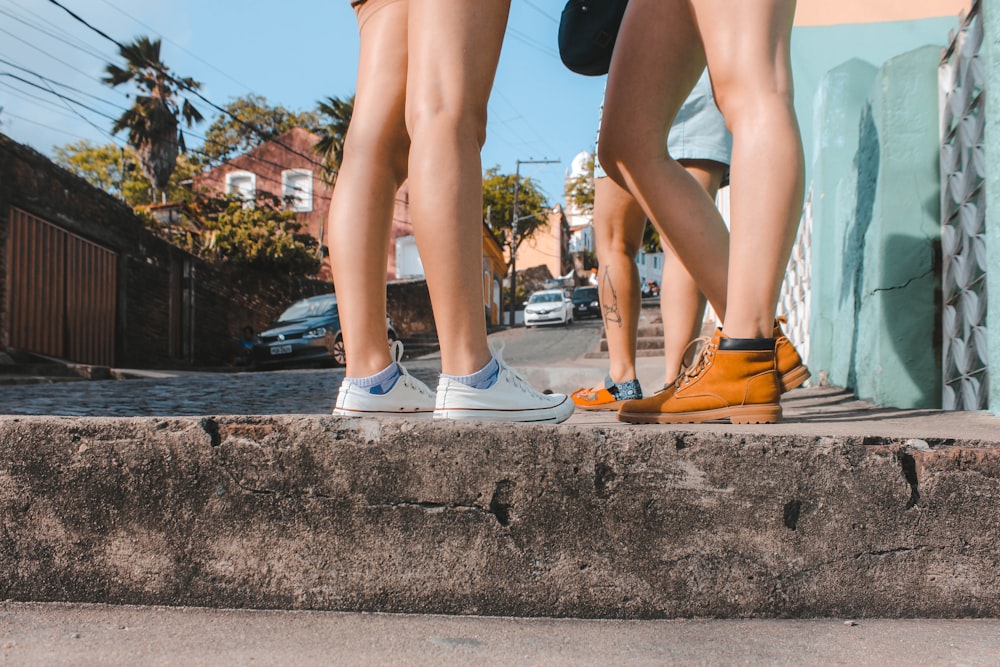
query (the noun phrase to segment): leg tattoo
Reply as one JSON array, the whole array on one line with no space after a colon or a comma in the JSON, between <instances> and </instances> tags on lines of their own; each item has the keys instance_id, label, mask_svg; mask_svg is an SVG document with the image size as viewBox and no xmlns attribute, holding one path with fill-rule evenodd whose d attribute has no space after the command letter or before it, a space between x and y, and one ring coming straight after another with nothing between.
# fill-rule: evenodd
<instances>
[{"instance_id":1,"label":"leg tattoo","mask_svg":"<svg viewBox=\"0 0 1000 667\"><path fill-rule=\"evenodd\" d=\"M602 282L602 286L601 303L606 327L610 323L615 323L621 328L623 321L618 304L617 294L613 284L607 267L606 266Z\"/></svg>"}]
</instances>

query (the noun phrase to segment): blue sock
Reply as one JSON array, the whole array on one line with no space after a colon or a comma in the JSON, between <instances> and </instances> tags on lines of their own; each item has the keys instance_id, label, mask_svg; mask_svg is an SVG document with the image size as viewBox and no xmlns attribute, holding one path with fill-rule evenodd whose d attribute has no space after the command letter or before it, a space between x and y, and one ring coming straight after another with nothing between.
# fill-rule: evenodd
<instances>
[{"instance_id":1,"label":"blue sock","mask_svg":"<svg viewBox=\"0 0 1000 667\"><path fill-rule=\"evenodd\" d=\"M488 389L494 385L499 375L500 367L495 358L492 358L483 368L476 372L469 375L458 376L442 374L442 376L476 389Z\"/></svg>"},{"instance_id":2,"label":"blue sock","mask_svg":"<svg viewBox=\"0 0 1000 667\"><path fill-rule=\"evenodd\" d=\"M360 388L367 389L369 393L376 395L383 395L389 392L393 387L401 375L400 367L396 362L392 362L384 369L375 375L359 378L353 378L347 377L344 379Z\"/></svg>"}]
</instances>

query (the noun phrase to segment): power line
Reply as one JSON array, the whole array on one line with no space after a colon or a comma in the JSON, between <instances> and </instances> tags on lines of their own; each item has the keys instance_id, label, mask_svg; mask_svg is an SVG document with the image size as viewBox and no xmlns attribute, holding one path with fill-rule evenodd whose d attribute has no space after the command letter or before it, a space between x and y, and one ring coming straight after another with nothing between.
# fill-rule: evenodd
<instances>
[{"instance_id":1,"label":"power line","mask_svg":"<svg viewBox=\"0 0 1000 667\"><path fill-rule=\"evenodd\" d=\"M133 21L157 34L163 39L174 46L220 74L249 91L252 91L251 87L228 74L178 43L162 35L155 28L126 12L108 0L101 0L105 4L114 9Z\"/></svg>"},{"instance_id":2,"label":"power line","mask_svg":"<svg viewBox=\"0 0 1000 667\"><path fill-rule=\"evenodd\" d=\"M6 76L21 82L25 84L42 90L48 92L53 95L113 121L117 120L116 118L81 102L44 86L35 83L9 72L0 72L0 76Z\"/></svg>"},{"instance_id":3,"label":"power line","mask_svg":"<svg viewBox=\"0 0 1000 667\"><path fill-rule=\"evenodd\" d=\"M112 106L121 111L126 111L126 109L116 104L105 99L69 85L54 80L23 66L17 64L0 56L0 62L16 68L22 71L32 75L46 82L81 94L106 104Z\"/></svg>"},{"instance_id":4,"label":"power line","mask_svg":"<svg viewBox=\"0 0 1000 667\"><path fill-rule=\"evenodd\" d=\"M0 27L0 31L9 35L27 46L60 63L74 71L94 80L100 83L103 83L91 73L86 72L61 59L54 56L43 49ZM123 97L128 97L119 90L115 89L116 93Z\"/></svg>"},{"instance_id":5,"label":"power line","mask_svg":"<svg viewBox=\"0 0 1000 667\"><path fill-rule=\"evenodd\" d=\"M559 24L559 20L530 0L523 0L524 4L525 4L534 9L540 14L545 17L549 19L554 23Z\"/></svg>"},{"instance_id":6,"label":"power line","mask_svg":"<svg viewBox=\"0 0 1000 667\"><path fill-rule=\"evenodd\" d=\"M68 135L77 139L86 140L78 134L68 131L63 128L58 128L15 114L4 111L3 116L13 118L53 131Z\"/></svg>"},{"instance_id":7,"label":"power line","mask_svg":"<svg viewBox=\"0 0 1000 667\"><path fill-rule=\"evenodd\" d=\"M105 56L94 51L66 41L65 38L55 34L24 19L17 16L0 7L0 14L8 16L16 21L33 29L39 32L79 50L99 60L104 60Z\"/></svg>"},{"instance_id":8,"label":"power line","mask_svg":"<svg viewBox=\"0 0 1000 667\"><path fill-rule=\"evenodd\" d=\"M268 140L264 132L253 124L243 120L233 113L211 101L190 84L175 77L166 71L158 70L166 79L179 88L187 91L214 109L224 114L243 126L249 129L262 138ZM60 8L76 20L97 34L118 46L121 52L128 52L128 47L84 19L57 0L47 0L52 4ZM312 164L322 169L327 169L326 165L301 152L274 139L268 139L289 151L302 157ZM153 63L146 63L153 68Z\"/></svg>"}]
</instances>

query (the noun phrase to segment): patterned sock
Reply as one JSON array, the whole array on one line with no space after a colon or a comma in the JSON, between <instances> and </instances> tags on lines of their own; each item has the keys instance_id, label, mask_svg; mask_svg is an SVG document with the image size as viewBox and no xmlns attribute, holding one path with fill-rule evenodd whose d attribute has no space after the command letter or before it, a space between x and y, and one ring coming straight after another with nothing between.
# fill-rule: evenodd
<instances>
[{"instance_id":1,"label":"patterned sock","mask_svg":"<svg viewBox=\"0 0 1000 667\"><path fill-rule=\"evenodd\" d=\"M458 376L442 374L442 376L476 389L488 389L494 385L498 377L500 369L499 365L495 358L492 358L483 368L476 372L469 375Z\"/></svg>"},{"instance_id":2,"label":"patterned sock","mask_svg":"<svg viewBox=\"0 0 1000 667\"><path fill-rule=\"evenodd\" d=\"M641 387L637 379L619 383L615 383L609 375L605 380L605 388L618 400L631 400L643 398Z\"/></svg>"},{"instance_id":3,"label":"patterned sock","mask_svg":"<svg viewBox=\"0 0 1000 667\"><path fill-rule=\"evenodd\" d=\"M392 362L384 369L375 375L359 378L353 378L347 377L344 379L358 387L365 389L370 393L376 395L383 395L389 392L394 386L396 382L401 376L401 371L397 362Z\"/></svg>"}]
</instances>

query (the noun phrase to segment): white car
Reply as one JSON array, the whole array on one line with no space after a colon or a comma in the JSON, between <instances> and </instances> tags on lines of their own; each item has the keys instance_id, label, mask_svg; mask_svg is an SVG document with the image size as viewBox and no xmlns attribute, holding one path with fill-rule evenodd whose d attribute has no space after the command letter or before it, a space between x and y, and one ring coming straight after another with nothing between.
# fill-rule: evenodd
<instances>
[{"instance_id":1,"label":"white car","mask_svg":"<svg viewBox=\"0 0 1000 667\"><path fill-rule=\"evenodd\" d=\"M572 301L561 288L534 292L530 297L524 309L524 323L526 327L548 324L568 324L574 321Z\"/></svg>"}]
</instances>

